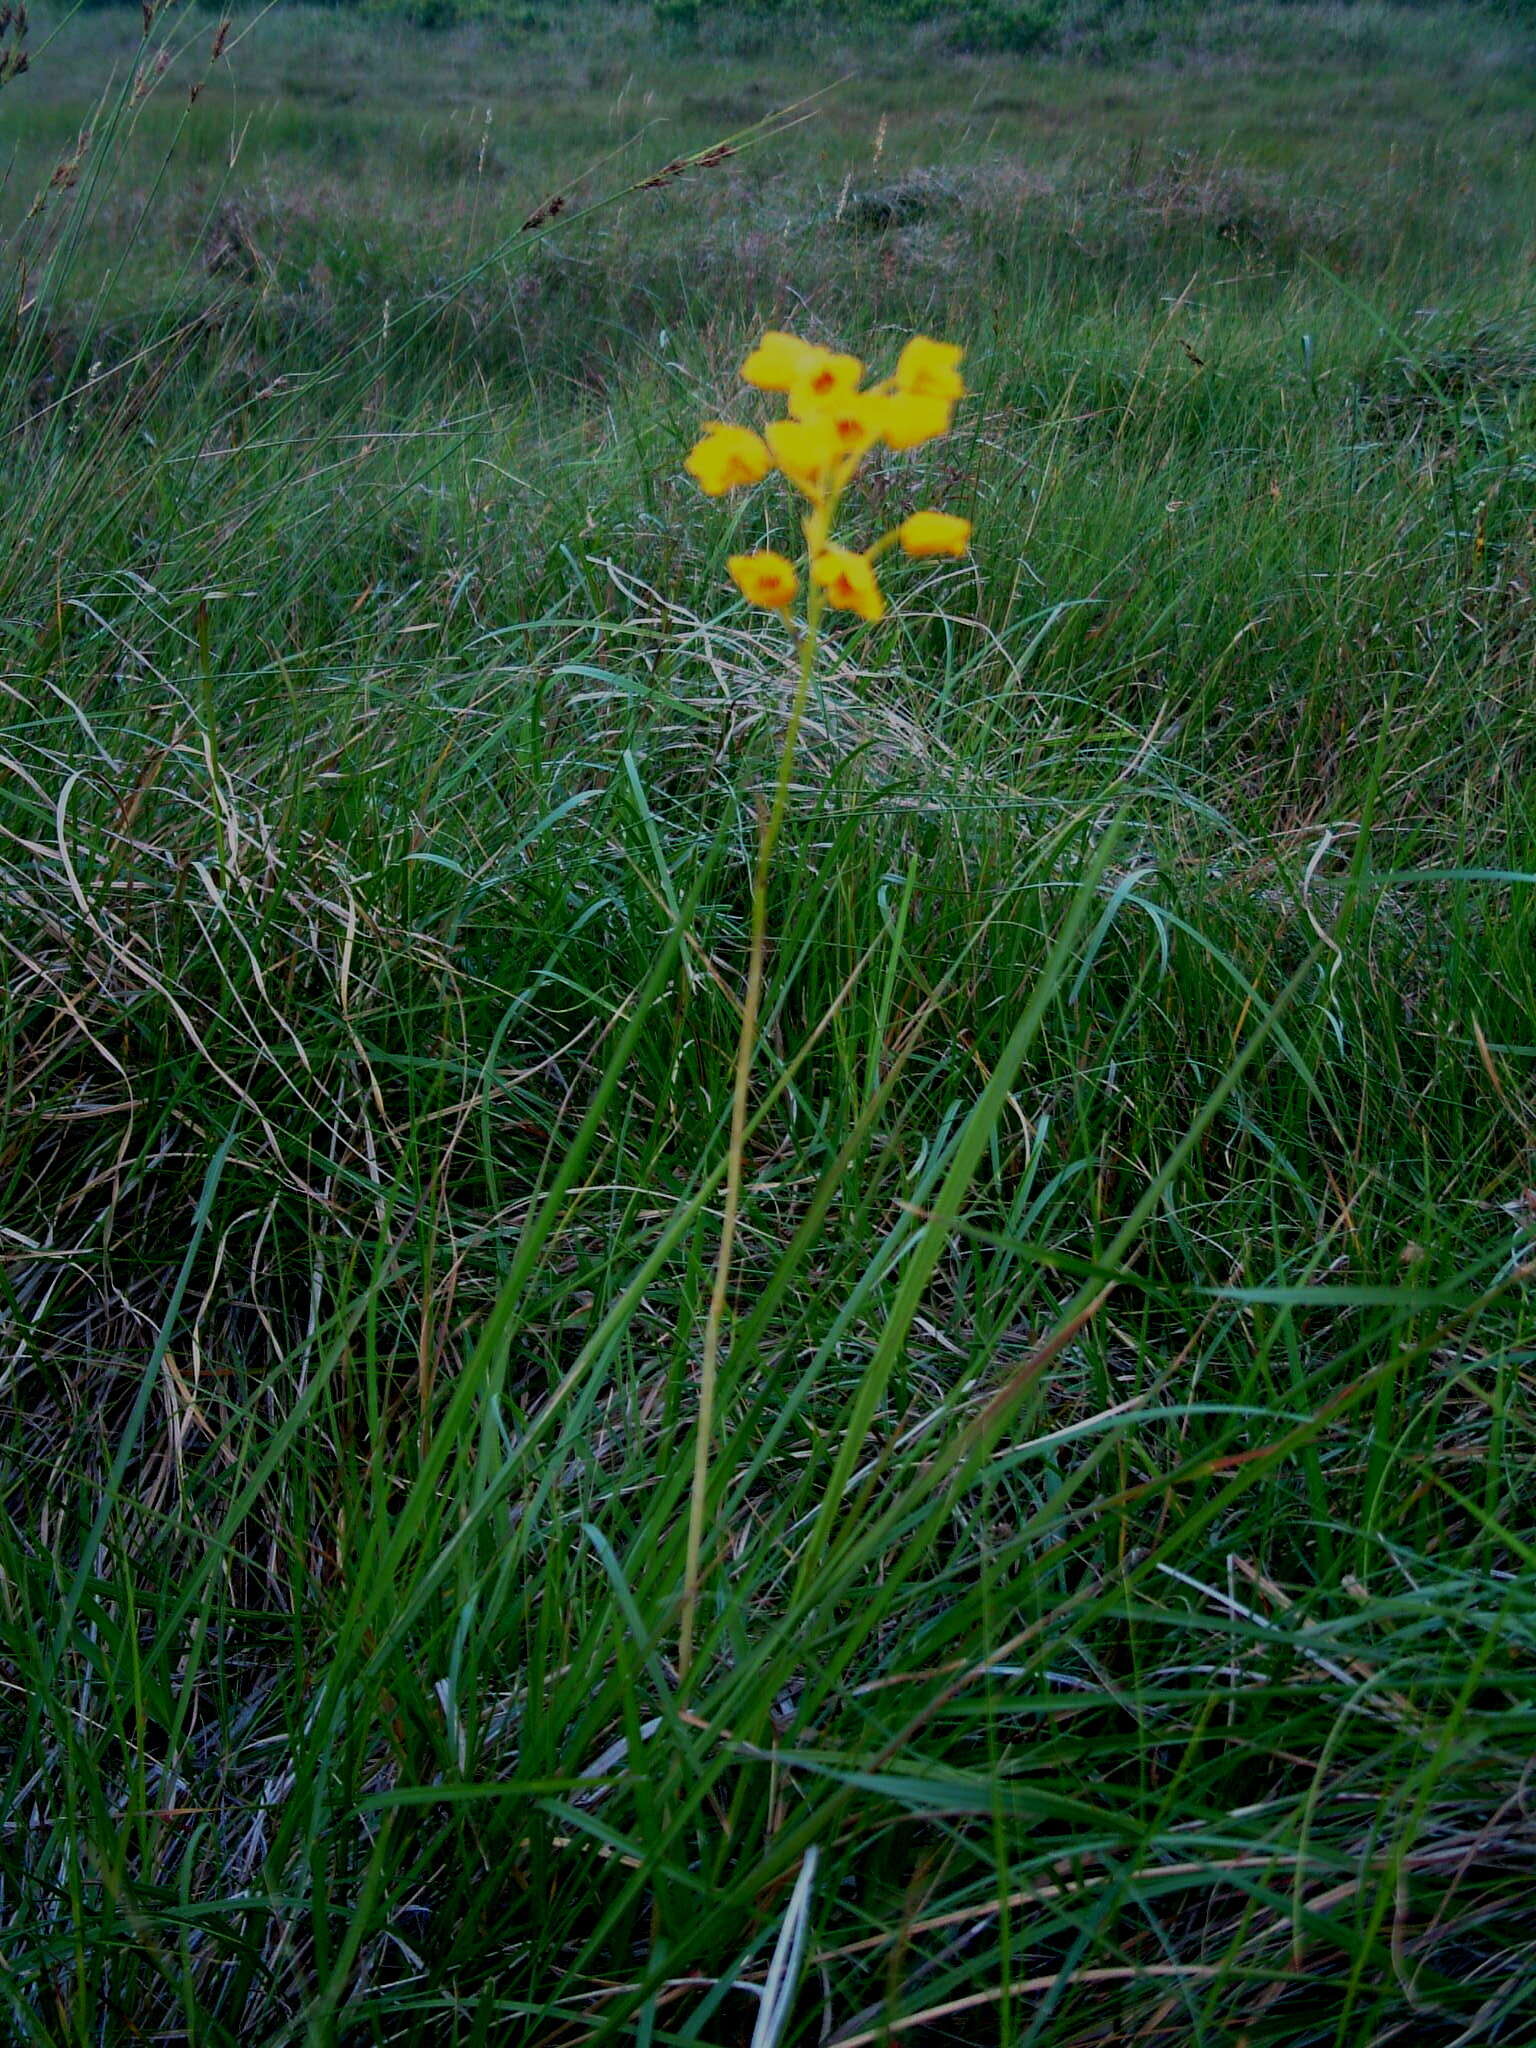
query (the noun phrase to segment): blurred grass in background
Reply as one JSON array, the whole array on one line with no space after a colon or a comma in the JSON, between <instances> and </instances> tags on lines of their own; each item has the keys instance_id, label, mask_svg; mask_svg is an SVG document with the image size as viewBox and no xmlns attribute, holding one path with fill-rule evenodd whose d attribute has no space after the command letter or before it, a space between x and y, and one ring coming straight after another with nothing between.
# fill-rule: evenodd
<instances>
[{"instance_id":1,"label":"blurred grass in background","mask_svg":"<svg viewBox=\"0 0 1536 2048\"><path fill-rule=\"evenodd\" d=\"M1531 1580L1532 685L1533 33L1509 10L1281 6L1057 13L1032 54L978 53L955 19L601 8L472 19L435 35L351 10L34 17L0 97L6 245L0 585L5 1519L0 1524L0 1998L17 2041L1256 2042L1523 2041L1532 2029L1528 1894L1536 1593ZM818 683L771 918L775 939L700 1654L684 1687L673 1669L697 1354L721 1176L756 813L791 681L788 650L729 600L724 555L787 535L782 502L705 511L678 467L700 420L738 407L738 360L766 324L888 358L914 329L963 341L975 396L920 478L977 524L975 561L907 571L886 624L841 635ZM743 135L737 154L614 200L679 157ZM798 1933L807 1946L798 2000L760 1995Z\"/></svg>"}]
</instances>

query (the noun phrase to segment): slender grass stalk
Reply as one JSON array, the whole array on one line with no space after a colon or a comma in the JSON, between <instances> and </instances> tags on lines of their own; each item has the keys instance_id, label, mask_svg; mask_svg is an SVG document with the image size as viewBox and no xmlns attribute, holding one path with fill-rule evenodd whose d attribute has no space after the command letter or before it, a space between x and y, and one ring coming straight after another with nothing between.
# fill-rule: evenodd
<instances>
[{"instance_id":1,"label":"slender grass stalk","mask_svg":"<svg viewBox=\"0 0 1536 2048\"><path fill-rule=\"evenodd\" d=\"M204 760L207 772L209 808L215 834L216 865L221 889L227 894L230 883L230 863L234 850L231 833L231 821L220 772L217 698L215 691L207 601L200 597L196 617L196 640L198 657L200 723Z\"/></svg>"}]
</instances>

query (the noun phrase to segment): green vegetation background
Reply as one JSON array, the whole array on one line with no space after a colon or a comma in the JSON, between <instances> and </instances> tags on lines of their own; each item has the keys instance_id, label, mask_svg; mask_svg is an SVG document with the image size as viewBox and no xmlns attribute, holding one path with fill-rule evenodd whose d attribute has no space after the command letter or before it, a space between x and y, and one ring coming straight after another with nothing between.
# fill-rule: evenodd
<instances>
[{"instance_id":1,"label":"green vegetation background","mask_svg":"<svg viewBox=\"0 0 1536 2048\"><path fill-rule=\"evenodd\" d=\"M43 12L0 33L0 474L8 541L0 556L0 1431L0 2030L19 2042L737 2042L1528 2041L1536 1602L1532 1573L1533 894L1536 50L1510 10L1305 5L1054 13L1050 48L979 53L944 20L649 10L595 5L426 32L349 10ZM885 363L916 329L963 341L973 390L953 439L871 479L869 531L926 497L975 517L974 560L893 570L888 622L840 632L820 673L779 874L741 1269L723 1391L699 1661L674 1665L699 1337L716 1228L752 850L791 670L783 636L733 603L725 554L794 536L781 498L704 503L679 471L700 419L751 416L735 366L765 324L790 324Z\"/></svg>"}]
</instances>

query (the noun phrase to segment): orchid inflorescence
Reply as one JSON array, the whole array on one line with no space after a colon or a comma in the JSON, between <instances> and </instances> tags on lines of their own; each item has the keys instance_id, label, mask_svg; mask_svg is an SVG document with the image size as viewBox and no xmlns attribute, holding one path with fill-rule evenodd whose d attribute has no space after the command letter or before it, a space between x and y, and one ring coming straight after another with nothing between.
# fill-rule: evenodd
<instances>
[{"instance_id":1,"label":"orchid inflorescence","mask_svg":"<svg viewBox=\"0 0 1536 2048\"><path fill-rule=\"evenodd\" d=\"M786 396L788 416L768 422L761 433L743 425L709 422L683 466L710 497L758 483L776 468L810 502L803 524L815 602L877 622L886 609L873 564L894 545L913 557L964 555L972 528L967 520L938 510L918 510L863 552L837 545L831 533L843 493L866 457L878 447L904 452L945 434L952 423L954 404L964 396L960 347L917 335L904 345L891 378L861 389L866 367L858 358L770 330L742 363L740 375L749 386ZM730 556L727 568L749 602L787 615L800 591L800 574L787 556L769 550Z\"/></svg>"},{"instance_id":2,"label":"orchid inflorescence","mask_svg":"<svg viewBox=\"0 0 1536 2048\"><path fill-rule=\"evenodd\" d=\"M712 1502L710 1476L717 1388L731 1288L734 1247L743 1198L752 1072L757 1049L767 962L769 877L788 810L799 731L809 698L823 610L830 607L876 622L886 609L873 566L883 553L898 545L908 556L963 556L972 530L967 520L935 509L916 511L863 552L835 543L832 533L843 494L867 456L880 445L899 453L946 434L963 390L960 347L918 335L905 343L891 378L864 389L861 360L770 330L742 363L741 378L760 391L785 394L788 413L757 430L740 424L710 423L686 459L685 469L708 495L718 497L779 471L808 502L803 523L810 586L798 642L798 676L788 711L771 802L761 810L758 850L752 877L750 943L738 1041L718 1252L704 1327L678 1647L678 1671L685 1679L690 1668ZM744 598L791 621L801 575L786 555L767 550L729 557L728 570Z\"/></svg>"}]
</instances>

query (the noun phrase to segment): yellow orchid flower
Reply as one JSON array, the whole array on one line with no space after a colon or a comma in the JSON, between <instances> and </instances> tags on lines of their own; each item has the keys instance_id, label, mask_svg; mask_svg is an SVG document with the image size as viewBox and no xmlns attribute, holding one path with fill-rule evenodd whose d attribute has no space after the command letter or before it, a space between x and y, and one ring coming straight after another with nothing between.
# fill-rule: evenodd
<instances>
[{"instance_id":1,"label":"yellow orchid flower","mask_svg":"<svg viewBox=\"0 0 1536 2048\"><path fill-rule=\"evenodd\" d=\"M732 556L727 561L728 571L744 597L751 603L770 610L783 610L793 603L799 589L799 579L794 565L783 555L770 550Z\"/></svg>"},{"instance_id":2,"label":"yellow orchid flower","mask_svg":"<svg viewBox=\"0 0 1536 2048\"><path fill-rule=\"evenodd\" d=\"M709 422L702 438L685 458L684 467L707 495L720 496L734 488L759 482L773 466L767 445L758 434L744 427Z\"/></svg>"},{"instance_id":3,"label":"yellow orchid flower","mask_svg":"<svg viewBox=\"0 0 1536 2048\"><path fill-rule=\"evenodd\" d=\"M842 459L856 461L882 437L888 400L878 393L849 390L836 393L825 401L811 402L803 399L801 388L790 395L790 408L800 420L826 427L832 433Z\"/></svg>"},{"instance_id":4,"label":"yellow orchid flower","mask_svg":"<svg viewBox=\"0 0 1536 2048\"><path fill-rule=\"evenodd\" d=\"M744 382L766 391L787 392L827 351L783 331L768 330L741 365L740 374Z\"/></svg>"},{"instance_id":5,"label":"yellow orchid flower","mask_svg":"<svg viewBox=\"0 0 1536 2048\"><path fill-rule=\"evenodd\" d=\"M914 336L901 350L893 382L898 392L910 397L942 400L951 405L965 395L965 387L958 368L964 352L959 346L933 340L924 336Z\"/></svg>"},{"instance_id":6,"label":"yellow orchid flower","mask_svg":"<svg viewBox=\"0 0 1536 2048\"><path fill-rule=\"evenodd\" d=\"M861 360L851 355L817 349L813 359L804 365L789 388L789 409L801 419L856 389L866 367Z\"/></svg>"},{"instance_id":7,"label":"yellow orchid flower","mask_svg":"<svg viewBox=\"0 0 1536 2048\"><path fill-rule=\"evenodd\" d=\"M814 499L822 497L828 488L841 456L837 435L823 414L808 420L782 420L769 423L765 430L765 440L773 461L792 484Z\"/></svg>"},{"instance_id":8,"label":"yellow orchid flower","mask_svg":"<svg viewBox=\"0 0 1536 2048\"><path fill-rule=\"evenodd\" d=\"M869 622L876 622L884 616L885 604L867 555L832 545L825 549L812 561L811 577L825 592L827 603L834 608L850 611Z\"/></svg>"},{"instance_id":9,"label":"yellow orchid flower","mask_svg":"<svg viewBox=\"0 0 1536 2048\"><path fill-rule=\"evenodd\" d=\"M873 564L898 545L910 557L962 556L969 546L971 522L931 508L914 512L862 553L833 543L833 533L846 492L869 452L881 443L898 452L921 446L950 430L955 404L964 394L961 347L917 334L902 347L894 374L869 388L861 388L866 366L858 357L813 344L783 330L767 330L744 359L740 371L745 382L785 397L788 413L761 429L707 421L684 466L703 490L714 497L759 480L775 467L810 503L802 522L813 592L808 645L816 640L814 621L823 604L874 622L886 611ZM748 601L786 614L799 595L803 575L785 555L765 551L729 557L730 575Z\"/></svg>"},{"instance_id":10,"label":"yellow orchid flower","mask_svg":"<svg viewBox=\"0 0 1536 2048\"><path fill-rule=\"evenodd\" d=\"M917 558L936 556L963 556L968 546L972 527L967 519L935 510L920 510L908 516L897 529L901 547L910 556Z\"/></svg>"}]
</instances>

